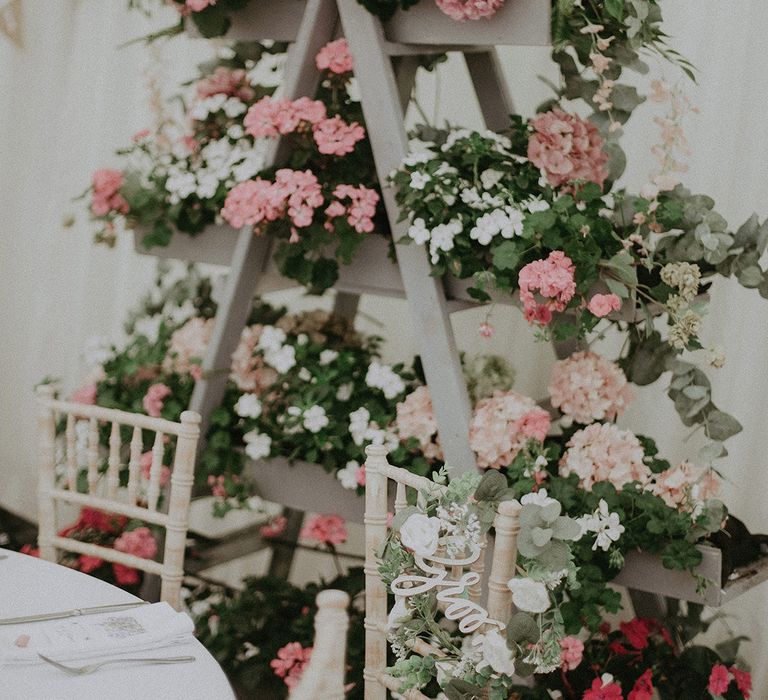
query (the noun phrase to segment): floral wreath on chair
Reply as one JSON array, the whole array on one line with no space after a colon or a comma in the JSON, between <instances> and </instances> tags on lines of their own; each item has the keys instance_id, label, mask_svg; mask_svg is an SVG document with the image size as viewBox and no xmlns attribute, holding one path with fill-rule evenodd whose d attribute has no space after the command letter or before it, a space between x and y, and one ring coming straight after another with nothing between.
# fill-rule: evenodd
<instances>
[{"instance_id":1,"label":"floral wreath on chair","mask_svg":"<svg viewBox=\"0 0 768 700\"><path fill-rule=\"evenodd\" d=\"M549 672L561 666L561 641L565 634L560 606L565 592L579 587L570 542L580 539L582 530L577 521L562 514L562 505L544 492L528 494L521 499L516 575L507 582L516 611L506 621L493 620L486 609L468 595L468 589L480 582L480 573L464 570L458 579L450 574L452 567L468 567L480 558L499 504L513 499L502 474L491 470L482 476L470 471L450 482L443 491L420 492L417 505L405 507L394 517L391 530L381 552L380 576L397 601L389 613L387 637L398 660L386 672L401 681L399 693L411 689L440 689L451 697L486 692L490 700L507 698L516 681L513 677ZM446 473L442 471L433 475L437 483L446 483Z\"/></svg>"}]
</instances>

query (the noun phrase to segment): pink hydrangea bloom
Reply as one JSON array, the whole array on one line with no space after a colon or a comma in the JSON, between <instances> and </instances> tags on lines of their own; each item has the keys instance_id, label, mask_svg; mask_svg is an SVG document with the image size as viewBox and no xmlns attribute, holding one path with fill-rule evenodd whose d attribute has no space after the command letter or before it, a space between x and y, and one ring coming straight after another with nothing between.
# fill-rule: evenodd
<instances>
[{"instance_id":1,"label":"pink hydrangea bloom","mask_svg":"<svg viewBox=\"0 0 768 700\"><path fill-rule=\"evenodd\" d=\"M284 682L289 689L293 689L299 682L305 667L309 661L312 653L312 647L303 648L299 642L291 642L278 650L276 658L270 661L270 665L276 675L284 679Z\"/></svg>"},{"instance_id":2,"label":"pink hydrangea bloom","mask_svg":"<svg viewBox=\"0 0 768 700\"><path fill-rule=\"evenodd\" d=\"M198 98L203 99L218 94L222 94L237 97L244 101L253 99L255 92L248 82L245 69L231 69L219 65L212 74L196 82L196 91Z\"/></svg>"},{"instance_id":3,"label":"pink hydrangea bloom","mask_svg":"<svg viewBox=\"0 0 768 700\"><path fill-rule=\"evenodd\" d=\"M439 9L451 18L457 21L474 20L492 17L504 4L504 0L435 0Z\"/></svg>"},{"instance_id":4,"label":"pink hydrangea bloom","mask_svg":"<svg viewBox=\"0 0 768 700\"><path fill-rule=\"evenodd\" d=\"M574 114L570 114L556 108L548 112L539 114L530 122L534 132L529 139L527 155L530 161L544 173L550 185L557 187L571 183L577 180L592 182L602 186L608 174L606 166L608 157L603 149L604 142L597 129L593 124Z\"/></svg>"},{"instance_id":5,"label":"pink hydrangea bloom","mask_svg":"<svg viewBox=\"0 0 768 700\"><path fill-rule=\"evenodd\" d=\"M437 433L437 425L428 388L424 386L420 386L406 396L405 400L397 404L396 411L396 426L401 440L416 439L422 452L427 459L443 459L442 451Z\"/></svg>"},{"instance_id":6,"label":"pink hydrangea bloom","mask_svg":"<svg viewBox=\"0 0 768 700\"><path fill-rule=\"evenodd\" d=\"M194 378L199 378L200 372L200 365L205 355L213 331L214 319L206 319L195 317L190 319L174 332L171 337L167 354L163 362L163 369L168 372L174 372L180 374L191 374Z\"/></svg>"},{"instance_id":7,"label":"pink hydrangea bloom","mask_svg":"<svg viewBox=\"0 0 768 700\"><path fill-rule=\"evenodd\" d=\"M586 424L599 420L613 420L622 413L632 398L632 393L624 374L619 366L592 352L578 352L565 359L554 363L548 389L553 406L576 422Z\"/></svg>"},{"instance_id":8,"label":"pink hydrangea bloom","mask_svg":"<svg viewBox=\"0 0 768 700\"><path fill-rule=\"evenodd\" d=\"M95 405L97 394L97 385L93 383L92 384L88 384L81 387L72 394L71 402L89 405Z\"/></svg>"},{"instance_id":9,"label":"pink hydrangea bloom","mask_svg":"<svg viewBox=\"0 0 768 700\"><path fill-rule=\"evenodd\" d=\"M380 199L377 192L364 186L356 187L342 184L336 187L333 194L337 198L326 208L325 213L330 219L342 216L346 216L349 224L359 233L368 233L374 230L373 218L376 212L376 207ZM350 204L341 203L340 199L350 199ZM325 227L332 231L332 224L328 221Z\"/></svg>"},{"instance_id":10,"label":"pink hydrangea bloom","mask_svg":"<svg viewBox=\"0 0 768 700\"><path fill-rule=\"evenodd\" d=\"M613 311L618 311L621 307L621 299L615 294L594 294L588 303L587 308L589 312L599 318L603 318Z\"/></svg>"},{"instance_id":11,"label":"pink hydrangea bloom","mask_svg":"<svg viewBox=\"0 0 768 700\"><path fill-rule=\"evenodd\" d=\"M342 38L328 43L318 52L316 58L316 65L319 70L326 70L336 74L344 74L352 71L353 67L353 60L346 39Z\"/></svg>"},{"instance_id":12,"label":"pink hydrangea bloom","mask_svg":"<svg viewBox=\"0 0 768 700\"><path fill-rule=\"evenodd\" d=\"M141 455L140 462L140 471L141 475L145 480L149 481L150 477L152 461L153 456L151 451L146 451ZM161 487L167 484L171 475L171 471L168 466L162 465L161 467L160 478L159 482Z\"/></svg>"},{"instance_id":13,"label":"pink hydrangea bloom","mask_svg":"<svg viewBox=\"0 0 768 700\"><path fill-rule=\"evenodd\" d=\"M173 391L167 385L160 383L151 385L143 399L143 406L148 415L154 417L160 417L164 401Z\"/></svg>"},{"instance_id":14,"label":"pink hydrangea bloom","mask_svg":"<svg viewBox=\"0 0 768 700\"><path fill-rule=\"evenodd\" d=\"M365 137L365 130L356 121L349 124L337 115L318 122L313 126L313 137L320 153L327 155L343 156L352 152L356 143Z\"/></svg>"},{"instance_id":15,"label":"pink hydrangea bloom","mask_svg":"<svg viewBox=\"0 0 768 700\"><path fill-rule=\"evenodd\" d=\"M324 515L320 514L311 517L301 530L301 536L315 541L322 544L336 545L341 544L347 540L348 534L344 519L338 515Z\"/></svg>"},{"instance_id":16,"label":"pink hydrangea bloom","mask_svg":"<svg viewBox=\"0 0 768 700\"><path fill-rule=\"evenodd\" d=\"M287 518L281 515L274 518L266 525L260 528L260 533L263 538L270 538L277 537L283 533L287 526Z\"/></svg>"},{"instance_id":17,"label":"pink hydrangea bloom","mask_svg":"<svg viewBox=\"0 0 768 700\"><path fill-rule=\"evenodd\" d=\"M533 261L522 268L519 275L520 298L523 304L525 317L531 323L535 322L546 326L551 320L553 311L563 311L574 295L576 288L574 276L575 268L570 258L561 251L552 251L546 259Z\"/></svg>"},{"instance_id":18,"label":"pink hydrangea bloom","mask_svg":"<svg viewBox=\"0 0 768 700\"><path fill-rule=\"evenodd\" d=\"M478 458L478 466L485 468L500 468L509 465L529 439L543 440L549 430L550 420L548 412L538 406L532 399L510 391L495 391L492 397L482 399L476 404L470 425L470 445Z\"/></svg>"},{"instance_id":19,"label":"pink hydrangea bloom","mask_svg":"<svg viewBox=\"0 0 768 700\"><path fill-rule=\"evenodd\" d=\"M140 527L133 530L127 531L121 534L114 542L114 549L135 556L146 559L151 559L157 554L157 542L148 527Z\"/></svg>"},{"instance_id":20,"label":"pink hydrangea bloom","mask_svg":"<svg viewBox=\"0 0 768 700\"><path fill-rule=\"evenodd\" d=\"M572 636L566 636L560 640L561 654L561 664L564 669L569 670L574 670L581 662L583 657L584 645L582 641L576 637Z\"/></svg>"},{"instance_id":21,"label":"pink hydrangea bloom","mask_svg":"<svg viewBox=\"0 0 768 700\"><path fill-rule=\"evenodd\" d=\"M726 692L730 683L730 676L727 667L721 664L717 664L712 667L708 682L708 691L714 695L721 695Z\"/></svg>"},{"instance_id":22,"label":"pink hydrangea bloom","mask_svg":"<svg viewBox=\"0 0 768 700\"><path fill-rule=\"evenodd\" d=\"M267 137L271 138L292 133L297 130L302 122L307 122L312 125L326 119L326 108L323 102L303 97L293 101L286 98L278 99L265 96L249 108L244 120L245 132L257 138Z\"/></svg>"},{"instance_id":23,"label":"pink hydrangea bloom","mask_svg":"<svg viewBox=\"0 0 768 700\"><path fill-rule=\"evenodd\" d=\"M637 437L629 431L620 429L612 423L593 423L573 435L566 445L566 451L560 461L559 474L565 477L572 473L577 474L582 488L590 491L596 482L608 481L619 489L633 480L644 484L649 481L651 474L650 469L643 463L644 451Z\"/></svg>"},{"instance_id":24,"label":"pink hydrangea bloom","mask_svg":"<svg viewBox=\"0 0 768 700\"><path fill-rule=\"evenodd\" d=\"M703 470L695 467L688 462L684 462L653 476L653 481L648 487L653 494L662 498L670 508L682 508L713 497L718 494L720 485L716 474L711 470Z\"/></svg>"},{"instance_id":25,"label":"pink hydrangea bloom","mask_svg":"<svg viewBox=\"0 0 768 700\"><path fill-rule=\"evenodd\" d=\"M92 174L92 199L91 210L95 216L105 216L111 212L125 214L130 210L127 201L120 195L119 190L124 181L122 172L114 169L99 169Z\"/></svg>"}]
</instances>

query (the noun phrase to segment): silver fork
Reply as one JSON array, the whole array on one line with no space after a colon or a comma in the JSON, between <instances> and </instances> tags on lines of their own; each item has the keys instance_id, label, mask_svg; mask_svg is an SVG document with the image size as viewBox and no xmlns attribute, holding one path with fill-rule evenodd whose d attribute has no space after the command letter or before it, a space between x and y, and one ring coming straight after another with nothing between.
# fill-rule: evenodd
<instances>
[{"instance_id":1,"label":"silver fork","mask_svg":"<svg viewBox=\"0 0 768 700\"><path fill-rule=\"evenodd\" d=\"M118 658L106 660L91 664L79 667L69 666L56 661L41 654L37 654L41 659L68 674L77 676L90 674L102 667L106 665L121 663L150 664L173 664L194 662L197 658L193 656L167 657L145 658Z\"/></svg>"}]
</instances>

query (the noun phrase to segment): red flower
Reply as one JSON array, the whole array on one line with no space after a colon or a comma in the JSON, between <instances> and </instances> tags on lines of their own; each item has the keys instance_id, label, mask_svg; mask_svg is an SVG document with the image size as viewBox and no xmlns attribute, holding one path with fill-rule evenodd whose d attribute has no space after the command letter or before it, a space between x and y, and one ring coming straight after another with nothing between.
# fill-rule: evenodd
<instances>
[{"instance_id":1,"label":"red flower","mask_svg":"<svg viewBox=\"0 0 768 700\"><path fill-rule=\"evenodd\" d=\"M609 651L614 654L623 656L624 655L632 654L632 652L623 646L619 640L613 640L609 645Z\"/></svg>"},{"instance_id":2,"label":"red flower","mask_svg":"<svg viewBox=\"0 0 768 700\"><path fill-rule=\"evenodd\" d=\"M24 544L19 551L30 556L39 557L40 555L39 549L35 547L31 544Z\"/></svg>"},{"instance_id":3,"label":"red flower","mask_svg":"<svg viewBox=\"0 0 768 700\"><path fill-rule=\"evenodd\" d=\"M612 682L612 679L605 684L603 678L598 678L593 680L591 688L584 693L583 700L623 700L623 696L621 691L621 687L617 684Z\"/></svg>"},{"instance_id":4,"label":"red flower","mask_svg":"<svg viewBox=\"0 0 768 700\"><path fill-rule=\"evenodd\" d=\"M89 573L100 567L104 562L103 558L87 555L80 555L78 562L78 567L81 572L85 573Z\"/></svg>"},{"instance_id":5,"label":"red flower","mask_svg":"<svg viewBox=\"0 0 768 700\"><path fill-rule=\"evenodd\" d=\"M627 698L627 700L651 700L654 689L652 682L652 669L647 669L637 680L634 685Z\"/></svg>"},{"instance_id":6,"label":"red flower","mask_svg":"<svg viewBox=\"0 0 768 700\"><path fill-rule=\"evenodd\" d=\"M730 671L736 682L737 688L741 691L745 698L749 698L752 690L752 682L751 675L749 672L741 670L734 666L731 666Z\"/></svg>"},{"instance_id":7,"label":"red flower","mask_svg":"<svg viewBox=\"0 0 768 700\"><path fill-rule=\"evenodd\" d=\"M113 563L113 569L116 580L119 585L134 585L139 583L140 579L138 570L121 564Z\"/></svg>"},{"instance_id":8,"label":"red flower","mask_svg":"<svg viewBox=\"0 0 768 700\"><path fill-rule=\"evenodd\" d=\"M83 508L76 523L66 530L67 534L72 531L79 529L91 528L106 533L114 533L123 530L128 519L124 516L117 516L112 514L108 514L92 508Z\"/></svg>"},{"instance_id":9,"label":"red flower","mask_svg":"<svg viewBox=\"0 0 768 700\"><path fill-rule=\"evenodd\" d=\"M647 620L639 618L635 618L629 622L620 624L621 631L625 636L631 646L639 650L648 647L648 637L651 631L650 626Z\"/></svg>"},{"instance_id":10,"label":"red flower","mask_svg":"<svg viewBox=\"0 0 768 700\"><path fill-rule=\"evenodd\" d=\"M730 681L730 676L727 668L721 664L717 664L713 667L709 677L708 688L709 692L715 695L720 695L727 691Z\"/></svg>"}]
</instances>

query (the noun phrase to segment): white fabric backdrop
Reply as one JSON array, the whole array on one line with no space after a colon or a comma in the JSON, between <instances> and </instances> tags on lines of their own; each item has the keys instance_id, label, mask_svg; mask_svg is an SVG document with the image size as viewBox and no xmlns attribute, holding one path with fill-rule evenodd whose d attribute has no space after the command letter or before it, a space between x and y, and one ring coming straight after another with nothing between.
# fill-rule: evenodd
<instances>
[{"instance_id":1,"label":"white fabric backdrop","mask_svg":"<svg viewBox=\"0 0 768 700\"><path fill-rule=\"evenodd\" d=\"M170 10L150 20L126 12L124 0L23 0L25 47L21 50L0 39L0 366L3 370L0 394L0 505L30 516L35 511L34 411L30 388L45 375L59 376L67 389L80 381L82 342L94 333L118 339L123 315L152 278L153 261L135 254L127 237L112 251L92 245L83 205L70 200L84 189L94 168L116 164L111 152L149 122L146 69L159 73L169 87L190 75L191 66L208 56L208 44L179 37L153 55L139 44L117 51L117 45L174 20ZM702 112L689 120L687 133L693 149L686 185L716 197L718 209L736 226L754 210L767 216L768 146L764 109L768 96L768 57L756 48L764 46L768 7L762 0L678 0L663 3L667 30L678 49L700 68L699 83L686 89ZM704 335L707 344L722 344L729 359L714 379L715 400L743 422L744 432L732 440L724 469L730 480L726 487L726 503L756 531L768 531L766 454L765 395L768 388L768 303L734 283L719 281ZM493 341L480 341L475 331L480 315L466 311L455 318L460 345L465 350L506 354L518 369L518 389L536 396L544 392L549 368L515 310L497 308L492 319L499 331ZM421 101L428 114L470 126L479 124L478 110L463 97L469 88L465 71L453 60L435 76L426 76L420 83ZM756 697L764 697L768 686L767 631L768 586L743 596L727 610L741 619L732 626L754 639L744 650L754 666ZM682 429L660 386L644 389L624 422L657 438L670 458L683 458ZM553 74L544 49L505 49L500 54L520 112L529 113L548 93L535 74ZM653 167L649 146L658 139L650 110L641 107L628 130L626 146L632 164L625 180L636 188ZM387 335L387 328L400 329L403 302L368 298L361 305L369 327ZM413 352L410 338L389 336L387 355L402 358ZM277 298L308 308L317 302L292 293ZM64 230L62 220L69 213L77 214L76 226ZM662 67L669 79L677 78L674 69Z\"/></svg>"}]
</instances>

